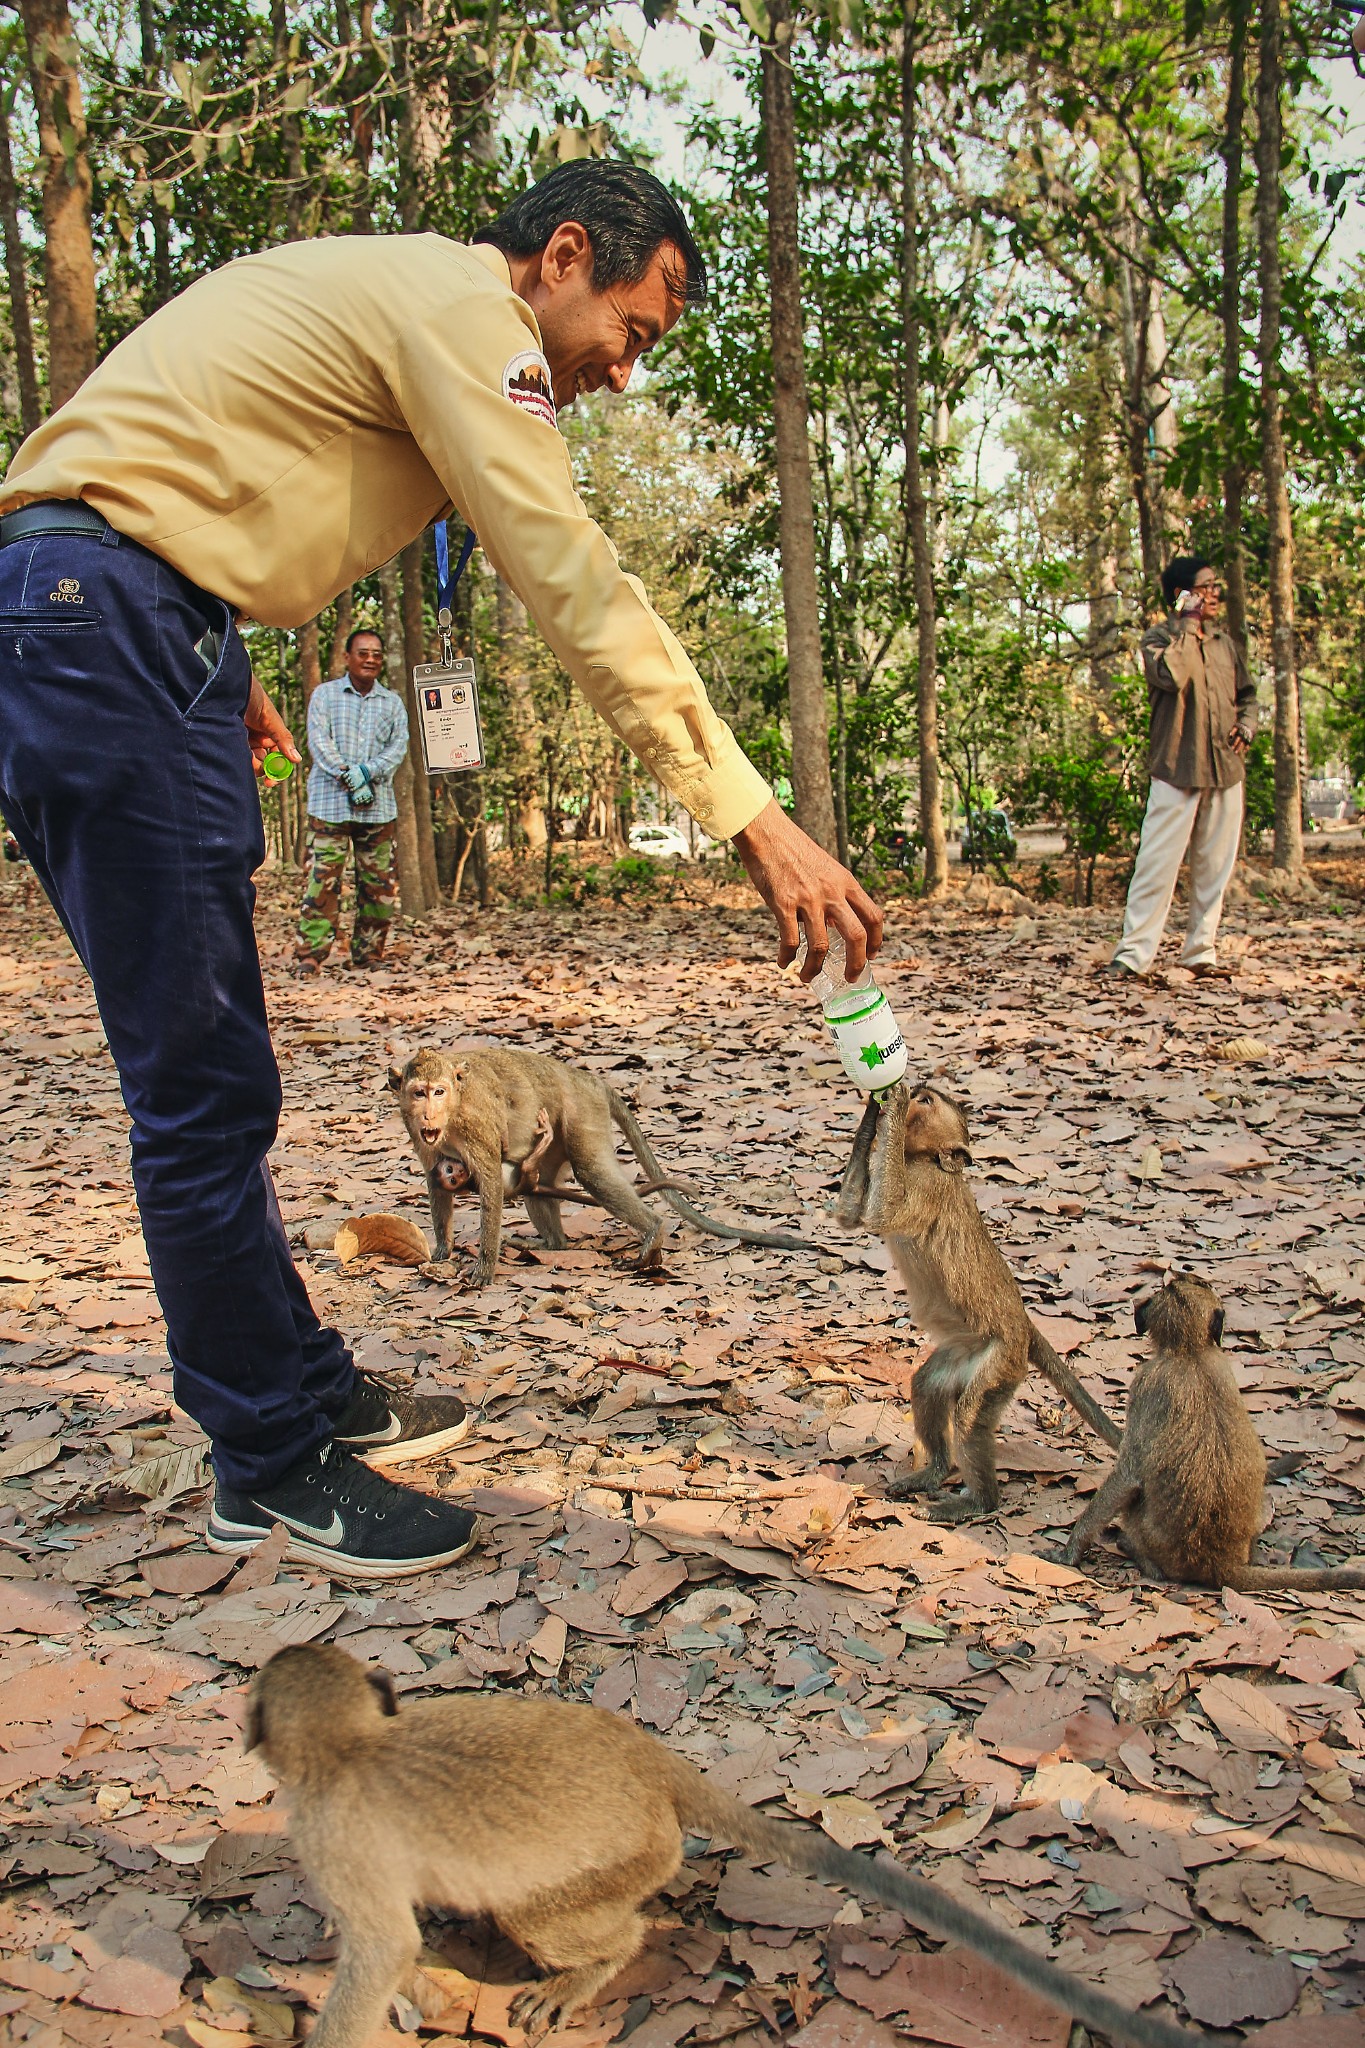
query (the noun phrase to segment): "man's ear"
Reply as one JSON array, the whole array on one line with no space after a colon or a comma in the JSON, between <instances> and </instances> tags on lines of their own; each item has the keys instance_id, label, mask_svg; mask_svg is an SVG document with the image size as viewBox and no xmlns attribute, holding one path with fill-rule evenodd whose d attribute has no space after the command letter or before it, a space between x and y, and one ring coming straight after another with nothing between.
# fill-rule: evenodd
<instances>
[{"instance_id":1,"label":"man's ear","mask_svg":"<svg viewBox=\"0 0 1365 2048\"><path fill-rule=\"evenodd\" d=\"M368 1682L378 1697L382 1714L387 1717L395 1717L398 1711L396 1695L392 1677L385 1670L377 1668L366 1672Z\"/></svg>"},{"instance_id":2,"label":"man's ear","mask_svg":"<svg viewBox=\"0 0 1365 2048\"><path fill-rule=\"evenodd\" d=\"M1225 1323L1225 1315L1223 1310L1219 1308L1213 1312L1210 1319L1209 1330L1210 1342L1221 1347Z\"/></svg>"},{"instance_id":3,"label":"man's ear","mask_svg":"<svg viewBox=\"0 0 1365 2048\"><path fill-rule=\"evenodd\" d=\"M253 1695L248 1700L243 1732L244 1750L249 1753L255 1750L265 1739L264 1717L261 1702Z\"/></svg>"},{"instance_id":4,"label":"man's ear","mask_svg":"<svg viewBox=\"0 0 1365 2048\"><path fill-rule=\"evenodd\" d=\"M403 1071L398 1065L389 1065L387 1076L387 1084L390 1090L397 1092L401 1089L403 1077Z\"/></svg>"},{"instance_id":5,"label":"man's ear","mask_svg":"<svg viewBox=\"0 0 1365 2048\"><path fill-rule=\"evenodd\" d=\"M1138 1300L1134 1308L1134 1321L1136 1333L1139 1337L1144 1337L1147 1333L1148 1323L1153 1297L1149 1296Z\"/></svg>"}]
</instances>

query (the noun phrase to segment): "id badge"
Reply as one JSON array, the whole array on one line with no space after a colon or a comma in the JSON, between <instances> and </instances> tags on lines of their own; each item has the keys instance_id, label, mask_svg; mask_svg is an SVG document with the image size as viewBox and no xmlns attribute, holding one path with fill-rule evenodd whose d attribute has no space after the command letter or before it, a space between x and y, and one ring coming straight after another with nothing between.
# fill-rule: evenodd
<instances>
[{"instance_id":1,"label":"id badge","mask_svg":"<svg viewBox=\"0 0 1365 2048\"><path fill-rule=\"evenodd\" d=\"M423 748L428 774L481 769L485 762L474 662L464 657L416 665L413 670L415 698L421 721Z\"/></svg>"}]
</instances>

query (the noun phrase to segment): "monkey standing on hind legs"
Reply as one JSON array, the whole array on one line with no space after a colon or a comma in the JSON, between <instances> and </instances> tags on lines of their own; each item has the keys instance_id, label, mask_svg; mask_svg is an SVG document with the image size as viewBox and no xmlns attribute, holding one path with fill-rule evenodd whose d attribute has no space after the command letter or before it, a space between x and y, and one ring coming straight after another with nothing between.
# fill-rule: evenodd
<instances>
[{"instance_id":1,"label":"monkey standing on hind legs","mask_svg":"<svg viewBox=\"0 0 1365 2048\"><path fill-rule=\"evenodd\" d=\"M1117 1446L1121 1433L1031 1322L1013 1276L991 1238L963 1173L971 1163L966 1118L958 1105L930 1086L913 1090L902 1082L879 1103L869 1099L840 1192L837 1216L847 1227L863 1222L885 1240L907 1287L915 1321L935 1340L935 1350L914 1375L912 1405L916 1433L928 1463L898 1475L887 1491L895 1500L942 1489L955 1454L965 1491L958 1501L938 1508L939 1519L961 1520L999 1506L994 1444L998 1422L1033 1364L1108 1443Z\"/></svg>"},{"instance_id":2,"label":"monkey standing on hind legs","mask_svg":"<svg viewBox=\"0 0 1365 2048\"><path fill-rule=\"evenodd\" d=\"M330 1906L341 1936L337 1977L310 2039L310 2048L365 2048L420 1952L416 1910L424 1905L489 1916L550 1975L515 1999L510 2017L529 2032L539 2032L592 2000L640 1950L646 1929L639 1908L678 1872L686 1833L737 1844L759 1859L827 1880L896 1911L935 1936L961 1943L1088 2027L1135 2048L1192 2048L1198 2037L1163 2020L1129 2012L1108 1994L1073 1977L997 1924L893 1861L845 1851L813 1828L773 1821L713 1787L694 1766L631 1723L601 1709L551 1699L489 1695L431 1700L397 1709L391 1681L335 1647L310 1644L280 1650L251 1681L245 1736L286 1790L293 1840L310 1881Z\"/></svg>"},{"instance_id":3,"label":"monkey standing on hind legs","mask_svg":"<svg viewBox=\"0 0 1365 2048\"><path fill-rule=\"evenodd\" d=\"M1120 1524L1125 1548L1146 1574L1186 1583L1241 1591L1365 1589L1365 1569L1255 1566L1249 1562L1261 1525L1267 1459L1221 1346L1223 1312L1215 1291L1195 1275L1180 1275L1134 1307L1137 1332L1152 1339L1152 1352L1137 1370L1130 1392L1125 1426L1115 1465L1077 1523L1062 1556L1066 1564L1077 1565L1111 1522Z\"/></svg>"},{"instance_id":4,"label":"monkey standing on hind legs","mask_svg":"<svg viewBox=\"0 0 1365 2048\"><path fill-rule=\"evenodd\" d=\"M423 1048L387 1075L427 1180L438 1264L450 1260L454 1191L472 1178L480 1199L480 1245L468 1285L476 1289L491 1282L500 1252L503 1194L520 1194L540 1241L553 1250L566 1248L559 1203L571 1193L559 1184L571 1171L589 1196L637 1232L643 1241L637 1265L645 1270L658 1265L665 1224L626 1177L615 1156L615 1129L622 1131L653 1186L687 1222L710 1235L769 1248L823 1252L829 1248L797 1238L726 1223L693 1207L667 1178L635 1118L618 1094L596 1075L541 1054L512 1048L471 1050L454 1056Z\"/></svg>"}]
</instances>

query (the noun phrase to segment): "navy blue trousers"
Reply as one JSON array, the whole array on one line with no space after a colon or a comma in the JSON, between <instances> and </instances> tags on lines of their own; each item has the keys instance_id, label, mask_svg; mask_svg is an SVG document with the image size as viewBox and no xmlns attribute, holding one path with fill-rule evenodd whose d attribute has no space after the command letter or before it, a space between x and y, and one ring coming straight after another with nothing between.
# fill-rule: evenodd
<instances>
[{"instance_id":1,"label":"navy blue trousers","mask_svg":"<svg viewBox=\"0 0 1365 2048\"><path fill-rule=\"evenodd\" d=\"M132 1170L151 1270L165 1317L177 1400L211 1438L215 1471L234 1489L261 1489L324 1439L354 1391L354 1360L339 1334L320 1325L291 1257L267 1163L282 1104L253 926L253 873L265 854L262 822L242 715L251 683L248 658L227 609L143 548L112 535L49 535L0 547L0 808L45 888L91 978L131 1122ZM211 669L196 645L212 630L223 649Z\"/></svg>"}]
</instances>

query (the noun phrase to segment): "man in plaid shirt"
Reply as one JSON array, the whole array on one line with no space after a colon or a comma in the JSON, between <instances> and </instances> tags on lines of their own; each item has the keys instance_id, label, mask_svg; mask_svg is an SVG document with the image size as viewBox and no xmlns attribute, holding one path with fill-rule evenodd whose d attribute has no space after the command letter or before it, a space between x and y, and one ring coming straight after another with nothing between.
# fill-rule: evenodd
<instances>
[{"instance_id":1,"label":"man in plaid shirt","mask_svg":"<svg viewBox=\"0 0 1365 2048\"><path fill-rule=\"evenodd\" d=\"M309 702L307 725L312 762L308 787L310 872L301 907L296 953L299 973L316 974L335 942L346 862L353 851L355 862L355 909L351 946L352 965L362 969L380 963L394 911L396 816L393 776L408 750L408 725L403 699L377 681L384 660L383 640L371 629L357 628L346 641L345 675L320 685Z\"/></svg>"}]
</instances>

